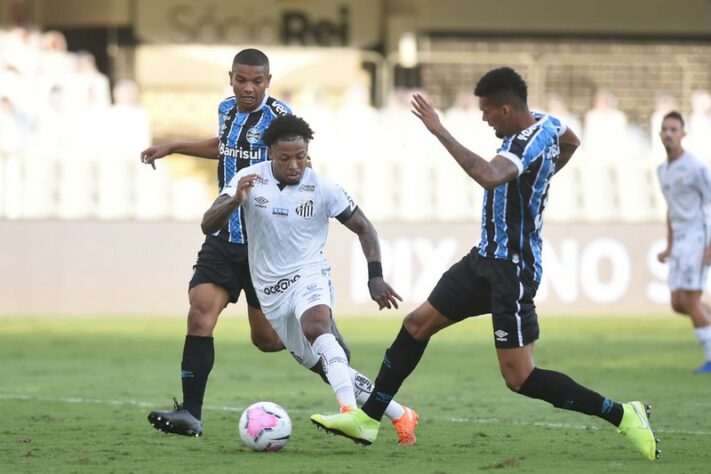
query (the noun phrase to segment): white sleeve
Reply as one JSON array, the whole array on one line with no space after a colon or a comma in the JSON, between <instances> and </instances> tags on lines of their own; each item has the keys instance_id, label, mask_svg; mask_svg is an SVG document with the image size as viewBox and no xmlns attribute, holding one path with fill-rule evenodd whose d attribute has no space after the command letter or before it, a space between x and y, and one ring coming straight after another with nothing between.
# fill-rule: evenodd
<instances>
[{"instance_id":1,"label":"white sleeve","mask_svg":"<svg viewBox=\"0 0 711 474\"><path fill-rule=\"evenodd\" d=\"M323 191L326 204L326 211L329 217L336 217L348 209L352 211L357 207L355 203L345 190L338 185L327 180L322 180Z\"/></svg>"},{"instance_id":2,"label":"white sleeve","mask_svg":"<svg viewBox=\"0 0 711 474\"><path fill-rule=\"evenodd\" d=\"M698 187L703 199L704 204L711 204L711 173L708 166L702 165L698 173L696 173L697 179L697 183Z\"/></svg>"}]
</instances>

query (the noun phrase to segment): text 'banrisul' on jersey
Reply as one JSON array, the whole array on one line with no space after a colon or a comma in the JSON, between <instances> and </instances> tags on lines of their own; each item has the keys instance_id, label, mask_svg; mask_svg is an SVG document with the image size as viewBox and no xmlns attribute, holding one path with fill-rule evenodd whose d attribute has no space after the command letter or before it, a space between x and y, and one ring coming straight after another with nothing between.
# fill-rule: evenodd
<instances>
[{"instance_id":1,"label":"text 'banrisul' on jersey","mask_svg":"<svg viewBox=\"0 0 711 474\"><path fill-rule=\"evenodd\" d=\"M290 108L282 102L266 95L262 104L255 110L251 112L239 112L235 96L226 99L221 102L218 109L219 125L218 136L219 140L218 189L218 194L238 171L253 164L268 160L268 148L262 140L262 135L274 119L280 116L292 114ZM239 207L232 214L225 227L219 230L215 235L233 243L246 243L247 238Z\"/></svg>"}]
</instances>

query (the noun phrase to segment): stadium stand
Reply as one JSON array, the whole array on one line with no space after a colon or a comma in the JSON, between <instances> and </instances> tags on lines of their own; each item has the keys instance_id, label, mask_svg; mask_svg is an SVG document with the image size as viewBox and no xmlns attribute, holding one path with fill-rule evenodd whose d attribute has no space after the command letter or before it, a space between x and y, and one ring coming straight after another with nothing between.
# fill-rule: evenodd
<instances>
[{"instance_id":1,"label":"stadium stand","mask_svg":"<svg viewBox=\"0 0 711 474\"><path fill-rule=\"evenodd\" d=\"M153 141L165 141L176 137L201 138L215 134L213 121L196 122L195 116L212 116L223 91L150 84L139 93L137 84L126 80L115 83L111 104L108 79L97 70L90 53L68 51L62 33L13 28L0 33L0 219L197 219L215 197L214 176L171 160L162 161L157 172L138 164L139 152ZM499 142L483 121L471 92L473 78L504 63L513 66L529 79L531 104L560 116L583 138L584 145L564 171L554 179L547 212L550 222L662 222L665 206L656 180L656 166L662 159L655 128L661 114L677 106L688 116L688 149L711 163L711 149L702 145L711 134L711 46L690 44L638 44L632 42L462 39L433 36L421 56L421 86L441 109L442 120L464 145L488 158L493 155ZM408 102L411 90L394 89L385 107L371 107L367 89L356 85L329 102L314 88L298 91L291 106L314 126L317 136L311 147L312 164L348 190L374 221L470 221L479 217L482 190L471 182L411 115Z\"/></svg>"}]
</instances>

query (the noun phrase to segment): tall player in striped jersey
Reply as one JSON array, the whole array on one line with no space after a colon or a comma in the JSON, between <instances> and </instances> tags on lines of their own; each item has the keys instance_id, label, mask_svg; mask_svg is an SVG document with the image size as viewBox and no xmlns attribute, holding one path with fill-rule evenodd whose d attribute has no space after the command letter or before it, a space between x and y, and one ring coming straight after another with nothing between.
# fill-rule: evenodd
<instances>
[{"instance_id":1,"label":"tall player in striped jersey","mask_svg":"<svg viewBox=\"0 0 711 474\"><path fill-rule=\"evenodd\" d=\"M700 300L706 284L711 257L711 176L710 168L683 148L681 142L685 135L683 118L680 113L673 111L664 116L661 126L660 137L667 154L667 160L657 167L658 176L667 205L667 247L657 256L660 262L669 262L668 284L671 294L671 305L676 312L690 316L696 335L704 350L706 362L696 369L695 373L711 373L711 308Z\"/></svg>"},{"instance_id":2,"label":"tall player in striped jersey","mask_svg":"<svg viewBox=\"0 0 711 474\"><path fill-rule=\"evenodd\" d=\"M468 317L491 313L493 325L492 333L501 372L508 389L526 396L546 401L557 407L600 417L618 427L645 457L654 460L658 455L655 438L649 426L648 413L649 407L638 401L620 404L578 384L565 374L536 367L534 360L534 344L539 334L534 298L541 276L541 240L542 216L551 177L565 165L579 145L578 137L552 117L530 113L527 103L527 85L512 68L498 68L485 73L476 86L474 94L479 97L483 118L504 141L497 155L488 162L456 141L442 124L430 101L422 95L415 94L412 101L413 113L444 146L466 173L485 189L480 244L444 273L427 300L405 318L402 328L386 354L371 396L357 412L337 415L312 415L312 422L327 430L369 443L375 440L385 404L396 394L406 377L415 369L430 339L435 333Z\"/></svg>"},{"instance_id":3,"label":"tall player in striped jersey","mask_svg":"<svg viewBox=\"0 0 711 474\"><path fill-rule=\"evenodd\" d=\"M189 436L202 435L201 411L207 380L214 362L213 332L219 315L227 304L236 302L241 292L245 293L252 341L261 350L267 352L283 350L284 346L265 318L253 289L247 259L246 237L240 212L237 208L223 227L207 237L198 255L188 292L190 305L187 328L181 364L183 403L177 404L172 412L153 411L148 417L150 423L158 430ZM267 160L267 148L262 139L262 134L275 118L292 113L289 107L281 101L266 94L271 78L268 58L263 52L255 49L246 49L239 52L234 58L228 78L235 95L222 101L218 109L219 128L217 136L206 140L191 142L178 142L150 147L141 153L142 162L155 167L155 160L177 153L218 160L218 192L240 169Z\"/></svg>"},{"instance_id":4,"label":"tall player in striped jersey","mask_svg":"<svg viewBox=\"0 0 711 474\"><path fill-rule=\"evenodd\" d=\"M350 367L348 358L333 332L333 291L330 275L330 265L323 254L329 227L329 219L334 217L358 236L369 270L368 288L379 309L397 307L400 297L382 278L379 243L376 231L363 212L342 189L306 166L308 159L308 145L313 136L312 130L303 119L293 116L278 117L264 134L264 141L269 147L271 161L259 163L242 170L234 177L205 215L201 226L206 235L219 228L239 206L242 210L250 240L249 250L250 270L256 291L267 318L293 356L304 366L322 375L332 387L344 412L353 410L369 396L372 386L367 377ZM384 414L393 421L401 445L414 445L418 414L392 400L384 408Z\"/></svg>"}]
</instances>

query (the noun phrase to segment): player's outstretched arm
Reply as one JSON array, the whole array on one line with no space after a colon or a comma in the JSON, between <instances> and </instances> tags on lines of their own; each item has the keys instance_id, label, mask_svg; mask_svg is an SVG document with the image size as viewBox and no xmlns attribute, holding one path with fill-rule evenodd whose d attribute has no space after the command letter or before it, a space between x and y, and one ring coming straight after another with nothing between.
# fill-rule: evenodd
<instances>
[{"instance_id":1,"label":"player's outstretched arm","mask_svg":"<svg viewBox=\"0 0 711 474\"><path fill-rule=\"evenodd\" d=\"M235 185L236 176L232 179L224 189L221 195L217 197L211 207L205 213L201 225L202 230L205 235L212 234L224 226L234 210L242 204L249 195L256 182L261 176L254 174L239 177Z\"/></svg>"},{"instance_id":2,"label":"player's outstretched arm","mask_svg":"<svg viewBox=\"0 0 711 474\"><path fill-rule=\"evenodd\" d=\"M560 150L560 154L556 162L555 173L558 173L568 162L580 145L580 140L572 130L568 128L563 135L560 136L559 140Z\"/></svg>"},{"instance_id":3,"label":"player's outstretched arm","mask_svg":"<svg viewBox=\"0 0 711 474\"><path fill-rule=\"evenodd\" d=\"M209 159L217 159L219 155L219 139L216 137L205 140L190 142L175 142L149 147L141 152L141 162L150 165L156 170L155 160L162 158L171 154L176 153Z\"/></svg>"},{"instance_id":4,"label":"player's outstretched arm","mask_svg":"<svg viewBox=\"0 0 711 474\"><path fill-rule=\"evenodd\" d=\"M518 174L518 170L515 165L505 158L497 157L488 161L460 144L442 124L430 100L423 95L417 93L412 96L411 104L413 108L412 113L421 120L428 130L437 138L466 173L484 188L492 189L499 185L514 179Z\"/></svg>"},{"instance_id":5,"label":"player's outstretched arm","mask_svg":"<svg viewBox=\"0 0 711 474\"><path fill-rule=\"evenodd\" d=\"M368 287L372 299L377 302L380 310L384 308L399 308L398 301L403 301L400 296L382 277L381 257L379 243L376 230L372 224L367 218L360 208L356 208L350 218L343 222L346 227L353 232L358 235L362 249L368 263L369 271Z\"/></svg>"}]
</instances>

